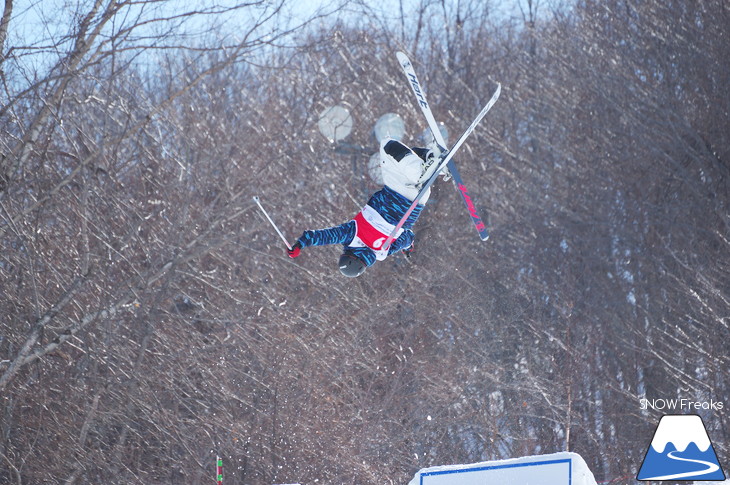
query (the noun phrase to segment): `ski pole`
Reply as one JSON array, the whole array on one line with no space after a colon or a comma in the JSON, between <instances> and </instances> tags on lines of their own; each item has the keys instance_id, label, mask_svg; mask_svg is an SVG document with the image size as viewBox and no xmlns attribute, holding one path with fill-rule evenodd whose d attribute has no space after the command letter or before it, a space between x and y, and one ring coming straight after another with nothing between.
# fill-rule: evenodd
<instances>
[{"instance_id":1,"label":"ski pole","mask_svg":"<svg viewBox=\"0 0 730 485\"><path fill-rule=\"evenodd\" d=\"M292 247L279 229L265 210L262 205L258 196L253 196L253 200L254 200L269 222L284 242L289 250L291 251Z\"/></svg>"},{"instance_id":2,"label":"ski pole","mask_svg":"<svg viewBox=\"0 0 730 485\"><path fill-rule=\"evenodd\" d=\"M223 462L221 457L217 455L216 460L216 477L217 485L223 485Z\"/></svg>"}]
</instances>

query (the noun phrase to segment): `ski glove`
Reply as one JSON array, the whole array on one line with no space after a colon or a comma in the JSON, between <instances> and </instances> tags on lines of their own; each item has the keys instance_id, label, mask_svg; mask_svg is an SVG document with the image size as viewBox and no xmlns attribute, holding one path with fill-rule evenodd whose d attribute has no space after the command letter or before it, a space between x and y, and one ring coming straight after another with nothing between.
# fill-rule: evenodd
<instances>
[{"instance_id":1,"label":"ski glove","mask_svg":"<svg viewBox=\"0 0 730 485\"><path fill-rule=\"evenodd\" d=\"M406 258L410 259L411 256L413 251L414 251L414 243L412 243L409 247L402 250L403 254L407 257Z\"/></svg>"},{"instance_id":2,"label":"ski glove","mask_svg":"<svg viewBox=\"0 0 730 485\"><path fill-rule=\"evenodd\" d=\"M302 244L298 241L292 246L291 250L287 248L287 252L290 258L295 258L299 256L301 252Z\"/></svg>"}]
</instances>

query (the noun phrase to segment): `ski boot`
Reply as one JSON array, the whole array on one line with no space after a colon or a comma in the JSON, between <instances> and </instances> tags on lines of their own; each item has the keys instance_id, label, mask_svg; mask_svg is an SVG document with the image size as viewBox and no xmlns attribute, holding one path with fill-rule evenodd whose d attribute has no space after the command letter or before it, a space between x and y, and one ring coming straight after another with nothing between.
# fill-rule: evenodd
<instances>
[{"instance_id":1,"label":"ski boot","mask_svg":"<svg viewBox=\"0 0 730 485\"><path fill-rule=\"evenodd\" d=\"M427 148L414 148L414 152L422 159L422 173L419 179L418 185L421 186L432 176L433 172L437 169L447 152L435 143L433 143ZM439 175L443 176L445 181L449 180L451 177L448 167L444 167L441 171Z\"/></svg>"}]
</instances>

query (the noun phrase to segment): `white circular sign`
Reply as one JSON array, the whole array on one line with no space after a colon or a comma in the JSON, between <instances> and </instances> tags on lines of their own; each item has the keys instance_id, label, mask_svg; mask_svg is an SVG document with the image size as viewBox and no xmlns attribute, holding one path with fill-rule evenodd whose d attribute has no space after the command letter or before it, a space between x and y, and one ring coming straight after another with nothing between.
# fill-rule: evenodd
<instances>
[{"instance_id":1,"label":"white circular sign","mask_svg":"<svg viewBox=\"0 0 730 485\"><path fill-rule=\"evenodd\" d=\"M353 126L353 120L348 110L342 106L336 105L322 111L319 116L318 127L321 133L333 143L345 139L350 133Z\"/></svg>"},{"instance_id":2,"label":"white circular sign","mask_svg":"<svg viewBox=\"0 0 730 485\"><path fill-rule=\"evenodd\" d=\"M438 126L442 136L447 144L448 146L449 133L447 128L443 122L438 122ZM433 136L430 129L425 129L421 135L421 139L425 141L423 142L429 143L433 140ZM443 148L448 148L447 146Z\"/></svg>"},{"instance_id":3,"label":"white circular sign","mask_svg":"<svg viewBox=\"0 0 730 485\"><path fill-rule=\"evenodd\" d=\"M390 138L401 141L405 133L405 126L404 122L400 116L394 113L387 113L379 118L376 123L374 129L375 138L380 142L386 138Z\"/></svg>"}]
</instances>

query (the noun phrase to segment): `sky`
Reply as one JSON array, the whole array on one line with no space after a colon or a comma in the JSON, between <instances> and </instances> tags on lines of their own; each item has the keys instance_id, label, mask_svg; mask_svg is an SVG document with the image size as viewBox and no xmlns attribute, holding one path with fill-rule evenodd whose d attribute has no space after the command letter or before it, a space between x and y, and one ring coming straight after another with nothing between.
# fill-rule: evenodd
<instances>
[{"instance_id":1,"label":"sky","mask_svg":"<svg viewBox=\"0 0 730 485\"><path fill-rule=\"evenodd\" d=\"M10 61L17 63L19 72L24 73L27 83L45 74L72 46L68 35L72 28L89 9L93 0L15 0L5 48L6 52L10 49ZM221 15L200 14L193 17L178 18L165 23L151 22L142 29L135 29L135 35L149 34L159 37L159 31L164 28L175 33L174 40L168 41L190 45L200 45L211 41L217 45L236 45L246 31L246 27L256 20L256 16L270 14L272 5L278 5L280 0L263 0L268 10L256 10L248 7ZM373 15L383 22L400 17L401 3L405 14L417 11L420 4L428 0L400 0L386 3L376 0L286 0L283 14L275 25L280 31L301 23L315 15L334 11L344 4L339 15L340 19L362 22L363 9L372 11ZM213 9L224 10L240 4L243 0L164 0L166 1L135 2L135 6L124 10L124 15L117 15L108 25L107 32L138 23L140 19L172 18L182 12L196 11L209 12ZM521 17L520 8L526 6L529 0L493 0L495 6L505 15ZM563 0L531 0L540 8L545 9L548 2L559 2ZM443 15L439 2L433 2L434 15ZM142 38L138 41L146 46L150 40ZM268 24L263 28L274 30L274 24ZM389 13L388 8L398 10L393 16ZM215 27L210 29L211 22L215 22Z\"/></svg>"},{"instance_id":2,"label":"sky","mask_svg":"<svg viewBox=\"0 0 730 485\"><path fill-rule=\"evenodd\" d=\"M21 45L32 44L40 38L58 38L59 34L67 31L69 22L73 20L79 10L86 11L91 0L15 0L13 14L9 31L14 39L19 41ZM370 9L386 18L390 7L400 9L400 1L382 3L382 0L360 0L356 1L336 0L290 0L285 3L286 16L294 22L301 22L311 17L314 13L334 10L342 3L346 12L360 12L363 7ZM165 15L193 9L203 11L215 5L226 9L242 2L238 0L167 0L163 2L151 2L155 9ZM507 15L519 15L520 6L525 6L529 0L494 0L495 10ZM419 5L426 0L402 0L404 12L417 10ZM235 28L236 23L243 21L242 14L227 15L226 24ZM547 4L547 0L531 0L539 7ZM267 4L279 3L267 0ZM361 16L354 14L356 21ZM148 5L147 10L152 10Z\"/></svg>"}]
</instances>

